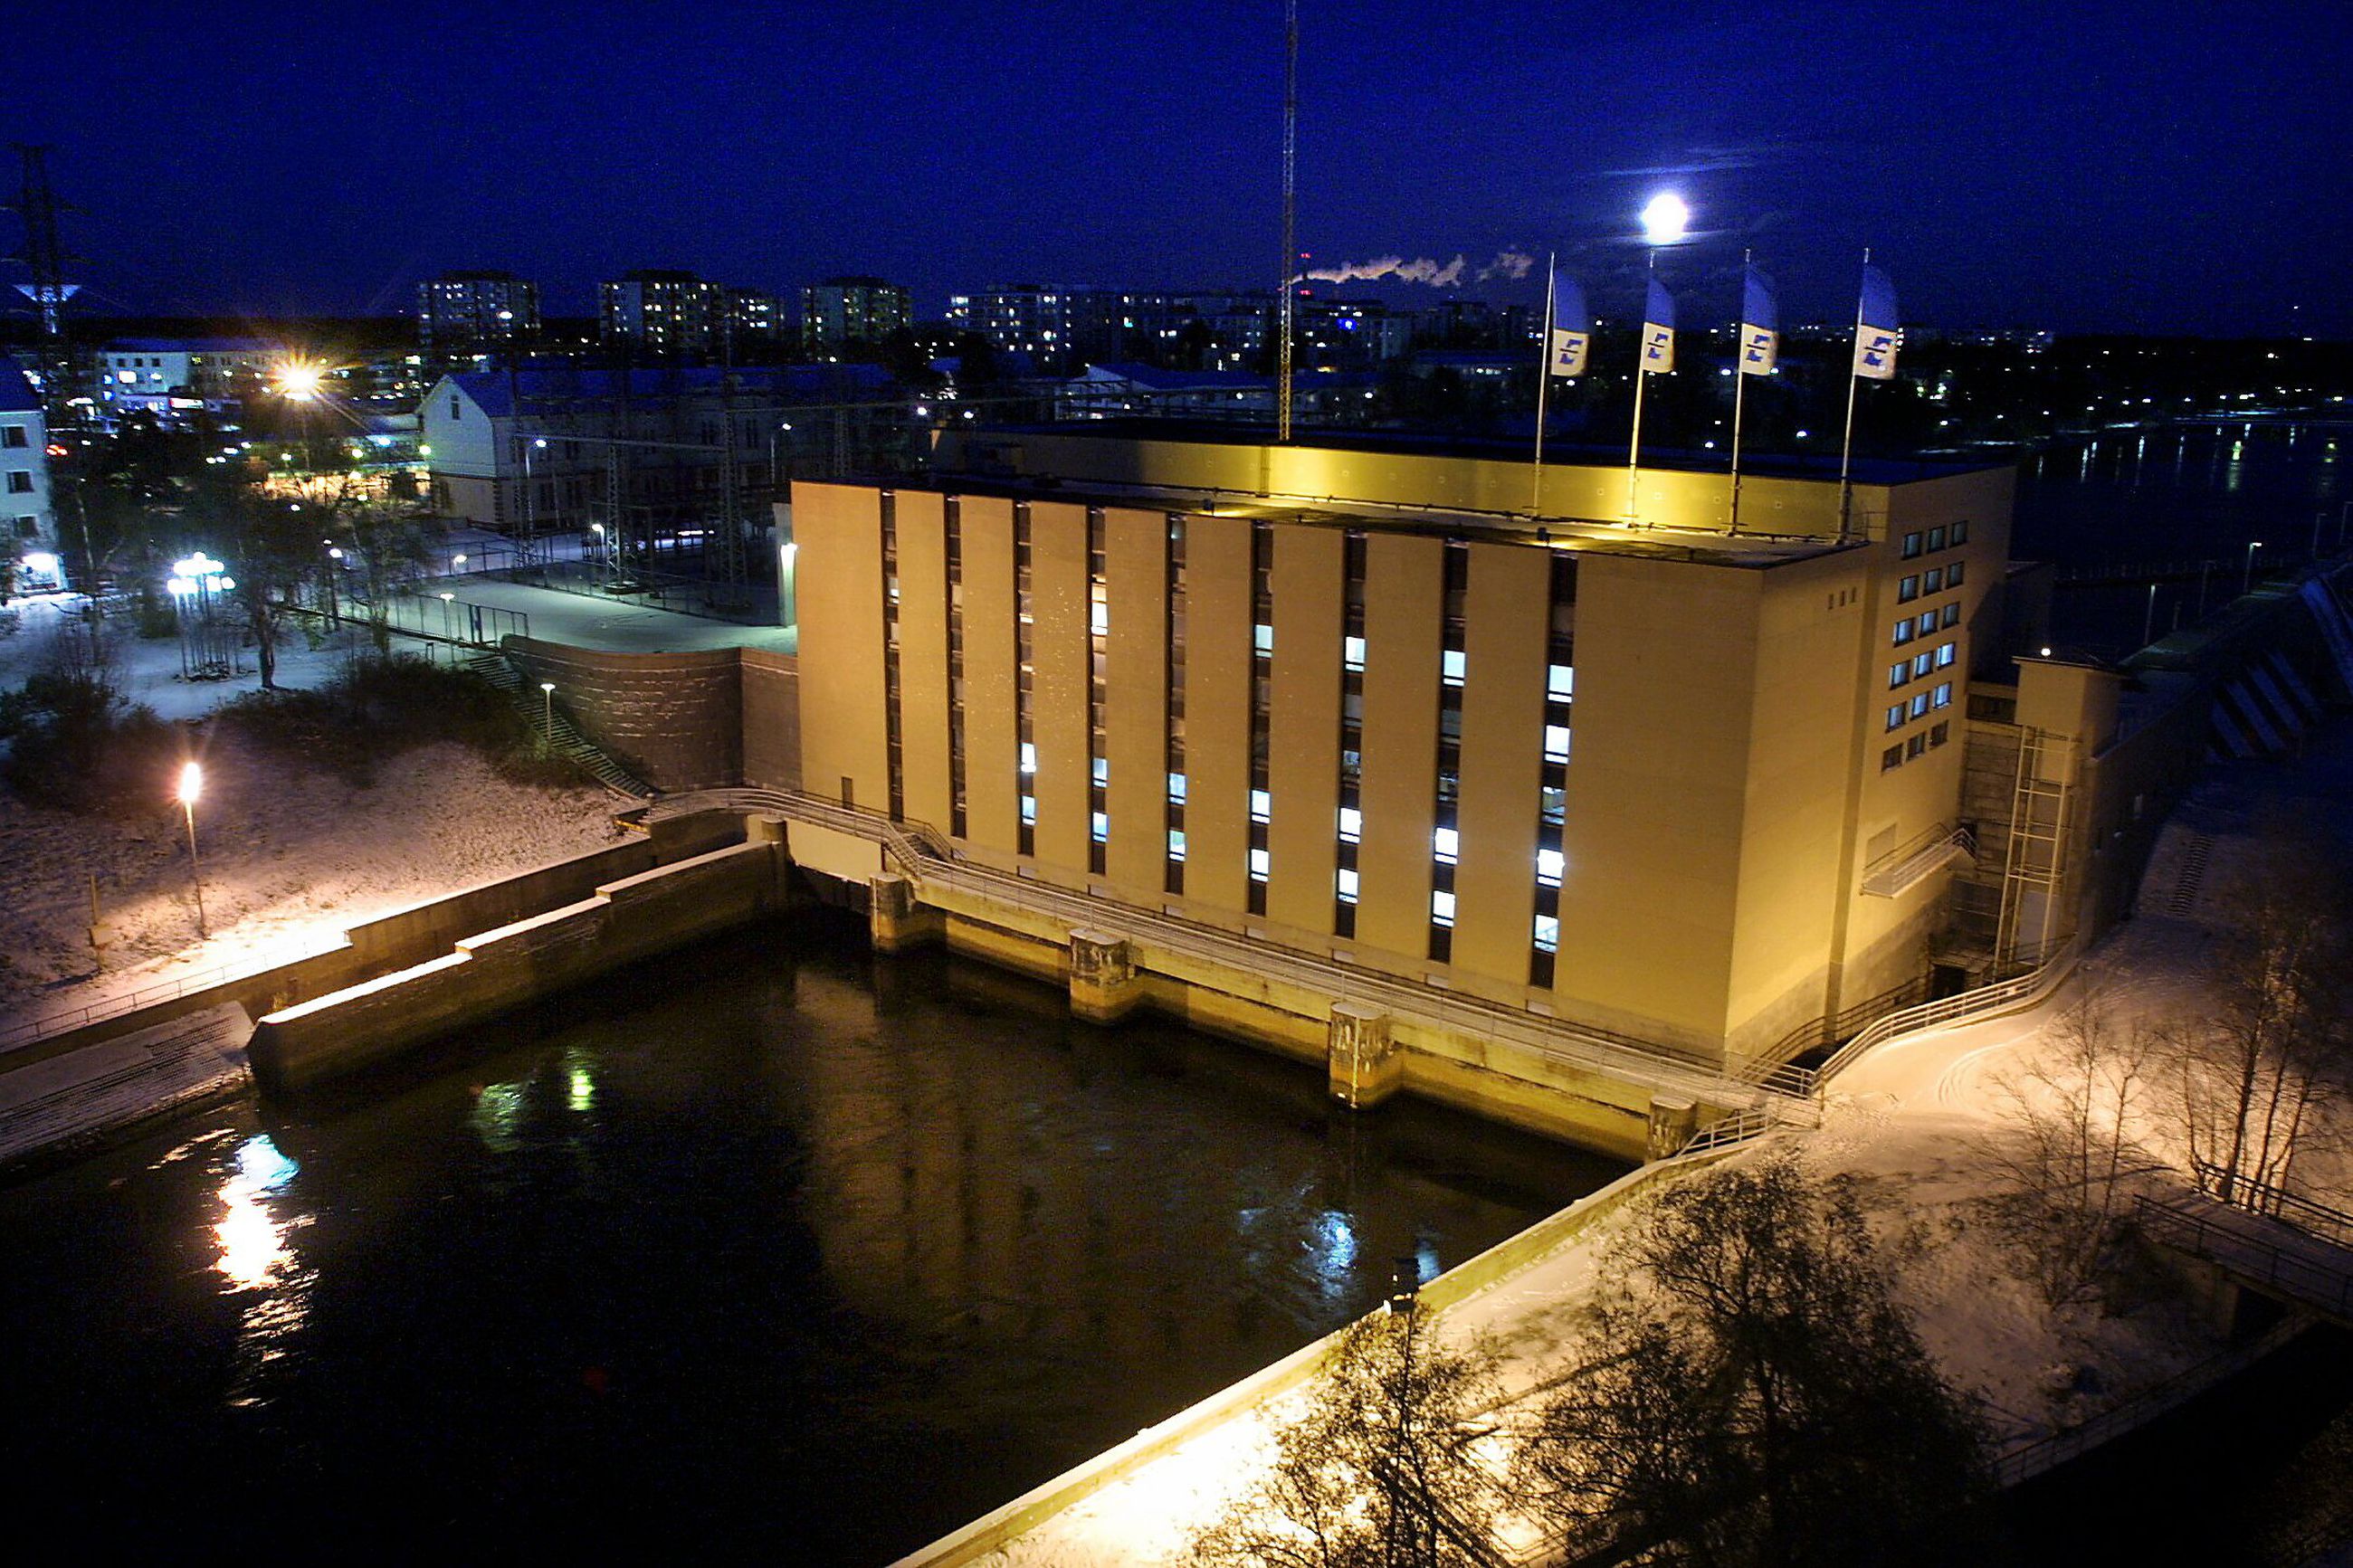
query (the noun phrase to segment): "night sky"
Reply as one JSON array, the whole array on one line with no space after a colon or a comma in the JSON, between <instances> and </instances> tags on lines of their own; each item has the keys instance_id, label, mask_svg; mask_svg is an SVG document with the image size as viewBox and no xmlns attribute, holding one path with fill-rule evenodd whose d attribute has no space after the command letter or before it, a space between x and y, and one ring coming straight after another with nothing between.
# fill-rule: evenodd
<instances>
[{"instance_id":1,"label":"night sky","mask_svg":"<svg viewBox=\"0 0 2353 1568\"><path fill-rule=\"evenodd\" d=\"M541 280L549 313L587 313L595 279L634 266L682 266L733 285L785 290L835 271L874 271L913 287L920 315L937 316L949 291L1016 278L1150 288L1266 286L1278 265L1281 1L789 5L283 3L15 6L0 137L45 142L98 312L355 314L411 307L417 280L456 267L501 267ZM1735 309L1730 277L1746 245L1779 277L1786 319L1846 318L1862 245L1893 273L1913 323L2234 334L2353 335L2347 99L2353 5L2316 4L1589 5L1303 0L1300 241L1321 266L1382 256L1466 260L1461 290L1395 283L1375 291L1403 303L1468 294L1535 300L1535 281L1474 280L1504 251L1560 249L1606 313L1634 300L1633 212L1654 188L1679 188L1705 234L1664 261L1694 319Z\"/></svg>"}]
</instances>

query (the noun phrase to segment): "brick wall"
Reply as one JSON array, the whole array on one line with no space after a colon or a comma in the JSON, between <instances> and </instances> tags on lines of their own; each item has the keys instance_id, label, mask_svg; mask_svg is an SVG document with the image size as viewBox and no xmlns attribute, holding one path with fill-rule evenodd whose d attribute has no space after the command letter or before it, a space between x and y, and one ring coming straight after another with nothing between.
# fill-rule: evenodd
<instances>
[{"instance_id":1,"label":"brick wall","mask_svg":"<svg viewBox=\"0 0 2353 1568\"><path fill-rule=\"evenodd\" d=\"M797 689L797 660L794 656L746 648L741 652L742 769L744 784L771 788L796 789L801 787Z\"/></svg>"},{"instance_id":2,"label":"brick wall","mask_svg":"<svg viewBox=\"0 0 2353 1568\"><path fill-rule=\"evenodd\" d=\"M533 683L553 681L555 700L582 732L665 792L732 785L742 781L744 739L744 686L735 648L666 653L630 653L593 650L510 636L502 645Z\"/></svg>"}]
</instances>

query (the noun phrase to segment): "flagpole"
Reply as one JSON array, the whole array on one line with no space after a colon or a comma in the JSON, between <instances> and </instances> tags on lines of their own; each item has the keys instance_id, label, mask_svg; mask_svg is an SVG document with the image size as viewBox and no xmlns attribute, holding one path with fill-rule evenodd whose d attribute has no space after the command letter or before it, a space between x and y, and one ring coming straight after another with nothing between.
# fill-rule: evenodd
<instances>
[{"instance_id":1,"label":"flagpole","mask_svg":"<svg viewBox=\"0 0 2353 1568\"><path fill-rule=\"evenodd\" d=\"M1736 380L1736 403L1732 436L1729 531L1736 533L1738 525L1740 489L1740 464L1745 384L1748 378L1746 370L1746 292L1747 269L1751 263L1752 251L1744 248L1744 293L1742 309L1736 320L1736 358L1734 369Z\"/></svg>"},{"instance_id":2,"label":"flagpole","mask_svg":"<svg viewBox=\"0 0 2353 1568\"><path fill-rule=\"evenodd\" d=\"M1636 365L1636 390L1630 447L1627 516L1628 526L1633 526L1638 517L1639 450L1644 396L1648 373L1643 364L1648 307L1646 302L1638 327ZM1649 252L1648 262L1651 272L1655 272L1656 249L1654 246Z\"/></svg>"},{"instance_id":3,"label":"flagpole","mask_svg":"<svg viewBox=\"0 0 2353 1568\"><path fill-rule=\"evenodd\" d=\"M1544 446L1547 389L1551 373L1551 338L1554 328L1554 291L1556 252L1548 252L1544 324L1539 335L1539 378L1537 390L1531 505L1532 515L1541 516Z\"/></svg>"},{"instance_id":4,"label":"flagpole","mask_svg":"<svg viewBox=\"0 0 2353 1568\"><path fill-rule=\"evenodd\" d=\"M1851 531L1851 459L1859 380L1853 360L1863 324L1862 303L1859 286L1855 322L1855 335L1850 345L1850 381L1841 454L1840 509L1840 537L1842 542ZM1869 266L1870 249L1866 245L1862 254L1863 267Z\"/></svg>"}]
</instances>

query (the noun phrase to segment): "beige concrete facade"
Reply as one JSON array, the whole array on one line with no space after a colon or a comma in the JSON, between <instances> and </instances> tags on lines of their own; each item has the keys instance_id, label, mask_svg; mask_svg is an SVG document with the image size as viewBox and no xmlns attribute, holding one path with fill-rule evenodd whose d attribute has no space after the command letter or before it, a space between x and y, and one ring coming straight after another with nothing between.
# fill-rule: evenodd
<instances>
[{"instance_id":1,"label":"beige concrete facade","mask_svg":"<svg viewBox=\"0 0 2353 1568\"><path fill-rule=\"evenodd\" d=\"M875 484L798 484L803 774L810 789L878 808L896 792L907 817L951 833L935 773L947 645L916 605L959 605L966 852L1055 883L1588 1025L1706 1062L1767 1054L1809 1024L1925 979L1948 873L1906 881L1884 873L1958 821L1963 683L2007 551L2011 476L2000 468L1855 487L1851 536L1839 539L1837 484L1761 477L1743 481L1743 535L1727 535L1728 487L1723 475L1662 473L1653 486L1689 527L1580 521L1572 501L1623 494L1624 469L1548 469L1545 520L1457 509L1526 500L1525 464L1052 436L1019 438L1077 481L1043 492L986 479L896 493ZM898 754L894 785L882 672L881 517L889 505L898 546ZM1252 736L1265 740L1262 910L1252 910ZM1029 625L1016 627L1016 536L1028 541ZM1023 645L1035 774L1018 772ZM1558 865L1556 953L1545 915L1539 861ZM1182 863L1170 856L1172 773L1182 775ZM1550 748L1567 750L1565 797L1545 795ZM1350 572L1361 572L1361 644L1349 634ZM1433 929L1433 897L1451 878L1451 930ZM1019 850L1019 794L1036 800L1030 852ZM1092 811L1106 811L1106 844L1092 844ZM933 563L962 563L952 594ZM1208 489L1285 489L1252 500Z\"/></svg>"}]
</instances>

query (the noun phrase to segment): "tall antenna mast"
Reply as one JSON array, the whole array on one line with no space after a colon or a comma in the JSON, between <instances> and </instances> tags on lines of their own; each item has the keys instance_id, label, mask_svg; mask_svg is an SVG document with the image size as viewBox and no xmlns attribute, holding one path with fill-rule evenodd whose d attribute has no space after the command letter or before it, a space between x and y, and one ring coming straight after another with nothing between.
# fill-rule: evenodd
<instances>
[{"instance_id":1,"label":"tall antenna mast","mask_svg":"<svg viewBox=\"0 0 2353 1568\"><path fill-rule=\"evenodd\" d=\"M1293 431L1293 348L1294 300L1297 262L1295 237L1295 174L1298 37L1298 0L1286 0L1286 47L1282 148L1282 236L1283 256L1279 313L1279 339L1277 366L1277 442L1290 443Z\"/></svg>"},{"instance_id":2,"label":"tall antenna mast","mask_svg":"<svg viewBox=\"0 0 2353 1568\"><path fill-rule=\"evenodd\" d=\"M16 144L22 165L21 195L16 205L26 231L23 253L11 258L29 268L32 282L16 286L34 304L40 315L44 336L54 342L61 332L60 311L79 288L64 281L65 256L59 237L58 216L60 208L48 181L46 167L46 145Z\"/></svg>"}]
</instances>

